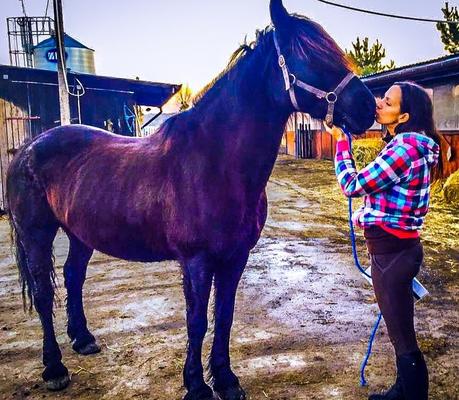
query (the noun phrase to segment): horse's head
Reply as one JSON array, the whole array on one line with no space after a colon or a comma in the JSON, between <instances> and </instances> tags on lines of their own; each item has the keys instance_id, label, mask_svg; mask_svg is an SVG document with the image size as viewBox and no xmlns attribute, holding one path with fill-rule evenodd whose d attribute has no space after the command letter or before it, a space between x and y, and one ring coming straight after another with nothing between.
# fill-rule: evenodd
<instances>
[{"instance_id":1,"label":"horse's head","mask_svg":"<svg viewBox=\"0 0 459 400\"><path fill-rule=\"evenodd\" d=\"M332 38L325 32L321 26L305 17L289 14L284 7L281 0L271 0L270 4L271 18L274 26L273 37L273 44L276 48L278 64L270 81L272 96L278 104L295 110L309 113L312 117L320 119L331 119L334 124L341 127L345 126L353 133L363 133L373 124L376 107L374 97L365 85L356 77L350 74L350 66L343 52Z\"/></svg>"}]
</instances>

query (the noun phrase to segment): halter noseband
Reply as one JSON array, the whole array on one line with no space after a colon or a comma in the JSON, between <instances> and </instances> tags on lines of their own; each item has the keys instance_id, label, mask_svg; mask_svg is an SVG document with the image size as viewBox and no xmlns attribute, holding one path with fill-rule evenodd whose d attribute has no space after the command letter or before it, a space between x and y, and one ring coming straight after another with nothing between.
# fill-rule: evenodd
<instances>
[{"instance_id":1,"label":"halter noseband","mask_svg":"<svg viewBox=\"0 0 459 400\"><path fill-rule=\"evenodd\" d=\"M285 90L289 92L290 99L293 106L297 111L301 111L296 98L294 88L295 85L315 95L319 99L324 99L328 102L327 113L325 119L326 125L333 126L334 107L340 93L345 87L355 76L352 72L348 73L333 91L329 92L326 92L297 79L295 75L289 72L285 59L280 50L275 31L273 31L274 42L278 57L278 63L282 71L285 86Z\"/></svg>"}]
</instances>

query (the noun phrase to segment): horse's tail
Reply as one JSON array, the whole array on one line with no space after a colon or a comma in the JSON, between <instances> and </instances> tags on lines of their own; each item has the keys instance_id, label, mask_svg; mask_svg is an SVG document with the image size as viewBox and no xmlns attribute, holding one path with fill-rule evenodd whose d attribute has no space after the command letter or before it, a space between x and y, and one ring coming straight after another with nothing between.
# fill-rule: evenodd
<instances>
[{"instance_id":1,"label":"horse's tail","mask_svg":"<svg viewBox=\"0 0 459 400\"><path fill-rule=\"evenodd\" d=\"M31 311L33 307L33 303L32 288L33 284L31 275L28 267L26 254L22 243L19 236L18 231L14 223L14 217L11 213L9 207L7 210L10 227L11 243L12 248L15 258L19 273L19 281L22 288L22 298L24 311L28 310Z\"/></svg>"},{"instance_id":2,"label":"horse's tail","mask_svg":"<svg viewBox=\"0 0 459 400\"><path fill-rule=\"evenodd\" d=\"M19 273L19 281L22 288L22 298L24 311L32 311L34 304L33 294L34 282L23 241L27 232L23 232L20 225L15 216L13 197L14 197L20 197L17 192L12 197L12 192L18 190L17 182L24 178L33 184L26 185L27 190L32 190L41 191L42 188L37 187L37 182L31 174L30 166L27 159L27 155L24 155L24 145L15 156L8 169L7 174L7 188L6 195L7 199L6 210L10 226L11 249L16 261ZM56 277L54 267L54 256L52 253L51 260L51 264L46 272L48 273L53 284L56 288ZM29 204L31 210L37 205Z\"/></svg>"}]
</instances>

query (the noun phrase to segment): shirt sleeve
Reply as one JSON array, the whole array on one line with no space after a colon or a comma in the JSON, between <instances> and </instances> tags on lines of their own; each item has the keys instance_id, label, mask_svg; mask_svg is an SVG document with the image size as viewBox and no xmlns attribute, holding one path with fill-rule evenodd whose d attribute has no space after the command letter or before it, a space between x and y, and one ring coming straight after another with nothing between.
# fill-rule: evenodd
<instances>
[{"instance_id":1,"label":"shirt sleeve","mask_svg":"<svg viewBox=\"0 0 459 400\"><path fill-rule=\"evenodd\" d=\"M347 197L359 197L384 191L394 186L410 173L413 152L408 150L416 150L414 149L408 149L409 145L397 145L384 149L375 160L360 171L357 172L353 158L349 148L349 142L344 141L338 141L335 159L335 170L338 181L342 191Z\"/></svg>"}]
</instances>

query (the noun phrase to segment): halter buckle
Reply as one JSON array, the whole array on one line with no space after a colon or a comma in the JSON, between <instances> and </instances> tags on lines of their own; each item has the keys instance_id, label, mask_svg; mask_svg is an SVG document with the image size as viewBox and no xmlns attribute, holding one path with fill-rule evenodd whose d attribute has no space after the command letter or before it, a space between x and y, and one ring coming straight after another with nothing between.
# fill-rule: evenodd
<instances>
[{"instance_id":1,"label":"halter buckle","mask_svg":"<svg viewBox=\"0 0 459 400\"><path fill-rule=\"evenodd\" d=\"M296 76L294 74L290 73L289 72L289 76L291 79L290 85L291 83L291 85L295 85L295 84L297 80Z\"/></svg>"},{"instance_id":2,"label":"halter buckle","mask_svg":"<svg viewBox=\"0 0 459 400\"><path fill-rule=\"evenodd\" d=\"M338 97L336 93L334 92L328 92L325 97L326 101L330 104L334 104L337 100Z\"/></svg>"},{"instance_id":3,"label":"halter buckle","mask_svg":"<svg viewBox=\"0 0 459 400\"><path fill-rule=\"evenodd\" d=\"M286 62L284 57L283 55L279 55L278 62L279 66L282 68L284 68L286 66Z\"/></svg>"}]
</instances>

